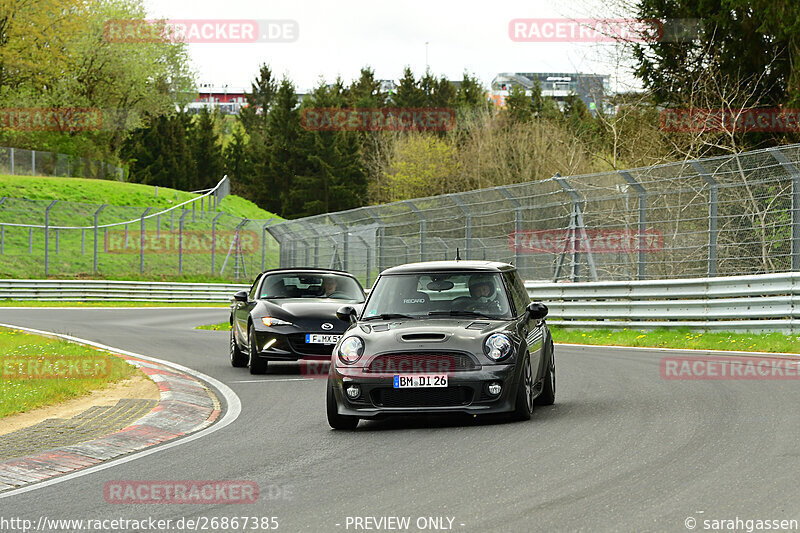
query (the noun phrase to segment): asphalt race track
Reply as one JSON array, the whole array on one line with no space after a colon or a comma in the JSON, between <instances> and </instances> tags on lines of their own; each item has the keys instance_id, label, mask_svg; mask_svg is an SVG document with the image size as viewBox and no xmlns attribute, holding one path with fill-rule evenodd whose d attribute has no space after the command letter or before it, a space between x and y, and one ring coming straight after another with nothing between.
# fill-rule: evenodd
<instances>
[{"instance_id":1,"label":"asphalt race track","mask_svg":"<svg viewBox=\"0 0 800 533\"><path fill-rule=\"evenodd\" d=\"M241 398L242 412L233 424L206 437L108 469L0 500L0 517L20 517L37 523L40 517L83 519L170 519L231 516L277 517L280 531L357 531L352 517L410 517L413 528L420 517L450 517L453 531L543 532L558 531L688 531L686 518L696 519L696 531L703 531L703 519L750 520L800 519L800 414L796 381L666 381L658 373L663 351L556 347L558 385L555 407L538 408L530 422L439 418L407 419L362 423L356 432L335 432L328 428L324 408L325 380L302 378L296 364L273 366L267 376L255 376L230 366L227 355L228 333L193 330L196 325L225 321L228 309L64 309L0 310L0 322L64 333L188 366L226 383ZM105 482L121 480L255 480L261 493L257 504L225 505L137 505L107 504L102 493Z\"/></svg>"}]
</instances>

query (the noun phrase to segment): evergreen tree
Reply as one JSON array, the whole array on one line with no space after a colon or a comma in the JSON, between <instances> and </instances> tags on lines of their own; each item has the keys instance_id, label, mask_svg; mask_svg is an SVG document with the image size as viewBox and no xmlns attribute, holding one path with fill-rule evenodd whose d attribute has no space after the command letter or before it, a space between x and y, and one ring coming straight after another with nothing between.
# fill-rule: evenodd
<instances>
[{"instance_id":1,"label":"evergreen tree","mask_svg":"<svg viewBox=\"0 0 800 533\"><path fill-rule=\"evenodd\" d=\"M304 171L306 158L300 143L302 132L300 124L300 115L298 107L298 98L293 83L285 77L281 82L272 109L269 115L267 135L269 140L268 157L267 189L269 193L265 206L269 210L276 213L286 213L290 207L289 194L295 183L297 175Z\"/></svg>"},{"instance_id":2,"label":"evergreen tree","mask_svg":"<svg viewBox=\"0 0 800 533\"><path fill-rule=\"evenodd\" d=\"M414 76L408 65L404 70L403 75L393 96L393 102L396 107L407 108L419 108L425 105L426 96L425 92L420 86Z\"/></svg>"},{"instance_id":3,"label":"evergreen tree","mask_svg":"<svg viewBox=\"0 0 800 533\"><path fill-rule=\"evenodd\" d=\"M203 189L210 188L216 185L222 177L224 164L222 154L222 149L220 136L217 130L218 111L211 112L203 107L195 120L190 132L191 149L197 172L196 178L193 185L194 189Z\"/></svg>"}]
</instances>

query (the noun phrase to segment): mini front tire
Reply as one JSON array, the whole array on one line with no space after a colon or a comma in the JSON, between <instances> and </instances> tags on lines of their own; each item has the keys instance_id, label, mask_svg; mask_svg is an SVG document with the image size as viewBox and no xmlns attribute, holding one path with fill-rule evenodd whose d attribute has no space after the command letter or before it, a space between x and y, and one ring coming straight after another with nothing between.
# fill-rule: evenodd
<instances>
[{"instance_id":1,"label":"mini front tire","mask_svg":"<svg viewBox=\"0 0 800 533\"><path fill-rule=\"evenodd\" d=\"M350 416L340 415L338 412L338 406L334 394L332 381L329 378L327 386L326 405L328 422L331 428L338 430L355 430L359 422L359 418Z\"/></svg>"},{"instance_id":2,"label":"mini front tire","mask_svg":"<svg viewBox=\"0 0 800 533\"><path fill-rule=\"evenodd\" d=\"M513 415L514 419L523 421L530 420L534 407L534 388L533 377L531 368L529 355L526 353L522 362L522 370L516 393L515 409Z\"/></svg>"}]
</instances>

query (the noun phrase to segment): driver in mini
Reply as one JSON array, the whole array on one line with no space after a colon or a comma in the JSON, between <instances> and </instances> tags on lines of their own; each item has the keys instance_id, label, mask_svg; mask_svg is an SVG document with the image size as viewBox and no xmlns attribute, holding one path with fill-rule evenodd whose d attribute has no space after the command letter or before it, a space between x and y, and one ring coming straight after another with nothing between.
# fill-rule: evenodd
<instances>
[{"instance_id":1,"label":"driver in mini","mask_svg":"<svg viewBox=\"0 0 800 533\"><path fill-rule=\"evenodd\" d=\"M472 299L466 310L479 311L498 311L500 307L499 303L496 299L496 290L493 276L479 275L472 275L469 280L469 287L470 295Z\"/></svg>"}]
</instances>

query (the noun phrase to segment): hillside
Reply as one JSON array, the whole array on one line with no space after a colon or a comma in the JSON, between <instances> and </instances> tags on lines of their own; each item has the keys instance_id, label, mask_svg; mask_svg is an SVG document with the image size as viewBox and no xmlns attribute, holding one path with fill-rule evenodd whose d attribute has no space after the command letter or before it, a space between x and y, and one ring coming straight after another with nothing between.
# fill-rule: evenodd
<instances>
[{"instance_id":1,"label":"hillside","mask_svg":"<svg viewBox=\"0 0 800 533\"><path fill-rule=\"evenodd\" d=\"M263 229L264 220L277 217L243 198L231 195L222 200L217 213L208 213L208 201L203 202L203 212L198 202L145 220L145 240L140 239L141 224L137 220L148 207L157 213L201 195L160 187L103 180L0 175L0 197L8 197L0 206L0 278L77 278L212 281L245 281L262 268L275 267L278 261L278 245ZM49 213L48 267L45 273L45 232L43 228L20 227L16 224L43 225L45 208L53 200L60 200ZM100 204L108 204L99 215L97 272L94 272L94 215ZM243 217L249 220L240 232L242 248L237 275L234 235ZM85 229L57 229L53 226L89 228ZM144 261L140 258L142 244L145 248ZM216 231L212 240L212 219ZM126 225L118 225L125 221L134 221ZM183 233L179 232L183 217Z\"/></svg>"},{"instance_id":2,"label":"hillside","mask_svg":"<svg viewBox=\"0 0 800 533\"><path fill-rule=\"evenodd\" d=\"M58 200L74 202L120 206L152 207L156 209L164 209L199 196L200 195L162 187L97 179L47 177L27 176L13 176L0 174L0 197L23 198L33 200ZM219 211L235 216L253 219L268 219L276 216L247 200L231 194L220 203Z\"/></svg>"}]
</instances>

